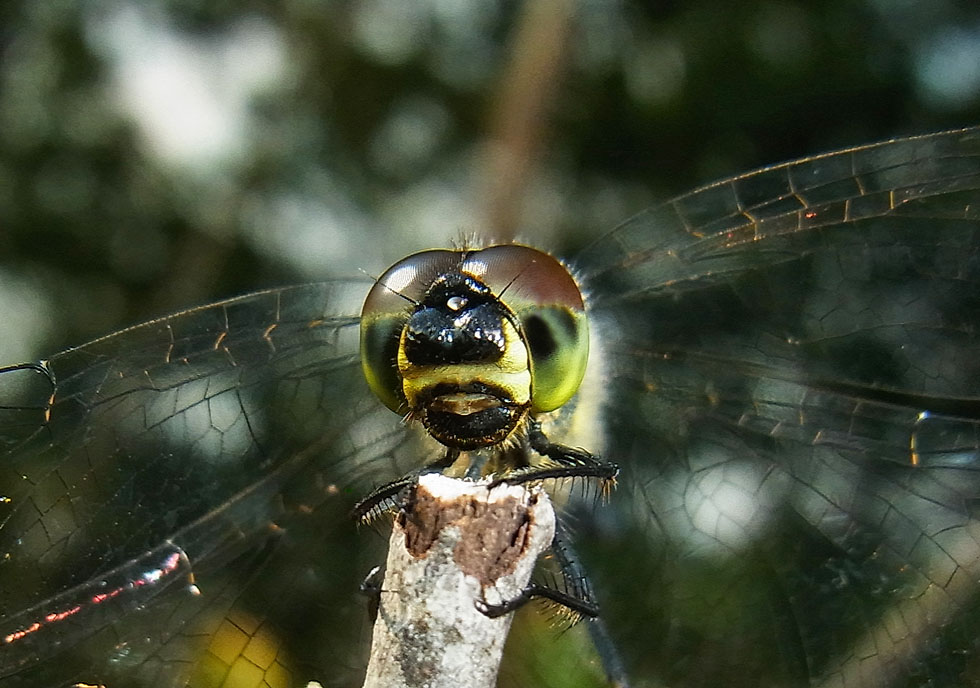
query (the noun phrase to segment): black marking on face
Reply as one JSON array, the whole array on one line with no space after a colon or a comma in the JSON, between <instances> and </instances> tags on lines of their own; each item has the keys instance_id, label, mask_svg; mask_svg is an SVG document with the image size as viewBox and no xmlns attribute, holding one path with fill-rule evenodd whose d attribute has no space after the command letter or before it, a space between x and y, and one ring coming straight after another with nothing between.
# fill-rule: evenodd
<instances>
[{"instance_id":1,"label":"black marking on face","mask_svg":"<svg viewBox=\"0 0 980 688\"><path fill-rule=\"evenodd\" d=\"M413 364L420 366L472 363L492 363L500 359L504 352L506 343L503 331L503 321L509 315L486 286L469 276L457 273L441 277L433 285L406 324L404 342L406 359Z\"/></svg>"}]
</instances>

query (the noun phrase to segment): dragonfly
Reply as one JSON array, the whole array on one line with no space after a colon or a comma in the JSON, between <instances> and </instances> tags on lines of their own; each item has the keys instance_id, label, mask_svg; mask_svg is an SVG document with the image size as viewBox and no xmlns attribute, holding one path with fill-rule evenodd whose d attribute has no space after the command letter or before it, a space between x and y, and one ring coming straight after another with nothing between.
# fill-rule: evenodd
<instances>
[{"instance_id":1,"label":"dragonfly","mask_svg":"<svg viewBox=\"0 0 980 688\"><path fill-rule=\"evenodd\" d=\"M761 169L695 190L632 217L565 259L586 295L587 316L596 340L588 364L596 383L579 389L576 405L591 409L591 450L620 466L617 488L607 503L574 520L575 544L599 597L602 617L635 686L980 686L980 355L980 127L856 147ZM347 514L366 492L438 458L431 436L377 400L360 370L360 312L374 279L359 277L261 291L153 320L32 363L7 366L0 379L0 686L131 686L356 685L362 668L368 613L351 603L359 581L382 555Z\"/></svg>"}]
</instances>

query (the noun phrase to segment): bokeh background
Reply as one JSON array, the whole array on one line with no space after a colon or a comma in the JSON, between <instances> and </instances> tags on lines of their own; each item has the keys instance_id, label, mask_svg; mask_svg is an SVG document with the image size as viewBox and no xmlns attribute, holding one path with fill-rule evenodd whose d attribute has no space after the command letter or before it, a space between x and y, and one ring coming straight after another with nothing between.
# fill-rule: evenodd
<instances>
[{"instance_id":1,"label":"bokeh background","mask_svg":"<svg viewBox=\"0 0 980 688\"><path fill-rule=\"evenodd\" d=\"M366 271L375 274L408 251L450 243L468 235L519 237L568 255L584 240L660 199L761 165L889 137L980 122L980 6L972 2L879 0L813 3L784 1L640 3L611 0L416 0L242 2L10 0L0 8L0 361L37 357L149 317L261 287Z\"/></svg>"},{"instance_id":2,"label":"bokeh background","mask_svg":"<svg viewBox=\"0 0 980 688\"><path fill-rule=\"evenodd\" d=\"M636 3L607 0L414 0L240 2L8 0L0 8L0 361L11 363L42 356L150 317L268 286L380 271L410 251L451 244L471 235L521 239L573 257L576 248L646 206L712 180L771 163L850 145L980 122L980 6L972 2L880 0L811 3L772 0Z\"/></svg>"}]
</instances>

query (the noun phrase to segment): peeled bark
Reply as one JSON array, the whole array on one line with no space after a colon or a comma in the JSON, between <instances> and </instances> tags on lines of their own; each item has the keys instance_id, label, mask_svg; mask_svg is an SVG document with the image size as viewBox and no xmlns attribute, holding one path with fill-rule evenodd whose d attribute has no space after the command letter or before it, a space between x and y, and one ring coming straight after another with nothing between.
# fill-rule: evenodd
<instances>
[{"instance_id":1,"label":"peeled bark","mask_svg":"<svg viewBox=\"0 0 980 688\"><path fill-rule=\"evenodd\" d=\"M452 479L436 474L421 476L414 497L396 519L390 540L385 577L382 584L365 688L456 687L490 688L494 685L512 614L490 619L477 608L481 601L494 606L518 597L527 585L537 558L552 542L555 525L554 511L544 491L503 484L488 491L486 484Z\"/></svg>"}]
</instances>

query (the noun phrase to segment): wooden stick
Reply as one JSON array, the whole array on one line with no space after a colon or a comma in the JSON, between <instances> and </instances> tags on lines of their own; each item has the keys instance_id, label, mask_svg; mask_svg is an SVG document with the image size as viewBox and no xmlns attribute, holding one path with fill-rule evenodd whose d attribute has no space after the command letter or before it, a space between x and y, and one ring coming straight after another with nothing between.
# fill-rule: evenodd
<instances>
[{"instance_id":1,"label":"wooden stick","mask_svg":"<svg viewBox=\"0 0 980 688\"><path fill-rule=\"evenodd\" d=\"M518 597L527 585L538 556L549 547L554 536L555 516L549 499L541 489L502 484L489 491L486 484L453 479L437 474L421 476L414 497L397 517L393 528L364 688L453 687L493 688L512 614L491 619L477 609L481 600L494 606Z\"/></svg>"}]
</instances>

